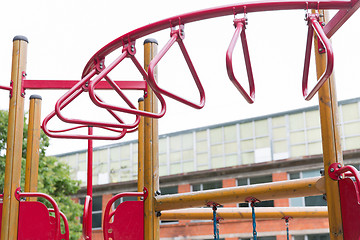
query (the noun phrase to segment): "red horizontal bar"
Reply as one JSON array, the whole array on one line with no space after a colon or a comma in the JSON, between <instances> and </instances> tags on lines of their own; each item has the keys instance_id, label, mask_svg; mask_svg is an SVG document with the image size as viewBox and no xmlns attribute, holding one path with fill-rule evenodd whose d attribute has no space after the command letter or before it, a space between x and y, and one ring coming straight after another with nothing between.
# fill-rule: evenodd
<instances>
[{"instance_id":1,"label":"red horizontal bar","mask_svg":"<svg viewBox=\"0 0 360 240\"><path fill-rule=\"evenodd\" d=\"M69 89L79 82L80 81L74 80L23 80L23 81L22 85L24 89ZM145 90L147 89L147 85L146 81L115 81L116 84L123 90ZM96 85L96 89L103 90L109 90L114 89L105 81L101 81Z\"/></svg>"},{"instance_id":2,"label":"red horizontal bar","mask_svg":"<svg viewBox=\"0 0 360 240\"><path fill-rule=\"evenodd\" d=\"M112 52L119 48L125 43L132 41L158 31L179 25L179 23L184 24L223 16L243 13L245 8L247 13L265 11L285 10L306 9L348 9L356 5L360 2L359 0L286 0L282 1L278 0L269 1L262 0L264 1L257 2L239 3L230 5L211 8L192 12L161 20L136 29L123 35L109 43L92 56L86 65L83 71L82 77L86 76L93 68L96 59L102 59Z\"/></svg>"}]
</instances>

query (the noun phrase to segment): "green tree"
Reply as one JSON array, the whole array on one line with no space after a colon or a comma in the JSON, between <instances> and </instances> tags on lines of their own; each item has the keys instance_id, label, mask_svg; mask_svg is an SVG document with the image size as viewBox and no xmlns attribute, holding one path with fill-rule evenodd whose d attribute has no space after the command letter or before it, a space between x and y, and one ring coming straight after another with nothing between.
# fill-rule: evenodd
<instances>
[{"instance_id":1,"label":"green tree","mask_svg":"<svg viewBox=\"0 0 360 240\"><path fill-rule=\"evenodd\" d=\"M77 192L80 187L80 181L75 181L70 178L70 169L68 165L59 161L54 157L49 157L45 156L46 149L49 145L49 138L41 131L39 168L38 187L38 191L45 193L54 198L58 205L60 210L66 215L69 223L70 239L73 240L77 240L80 238L81 232L80 216L82 215L82 207L80 204L76 203L69 197ZM4 183L5 155L7 136L8 116L8 112L0 109L0 193L3 193ZM22 158L21 188L24 188L26 150L27 138L27 126L25 118L24 121L24 136ZM50 206L46 201L45 204Z\"/></svg>"}]
</instances>

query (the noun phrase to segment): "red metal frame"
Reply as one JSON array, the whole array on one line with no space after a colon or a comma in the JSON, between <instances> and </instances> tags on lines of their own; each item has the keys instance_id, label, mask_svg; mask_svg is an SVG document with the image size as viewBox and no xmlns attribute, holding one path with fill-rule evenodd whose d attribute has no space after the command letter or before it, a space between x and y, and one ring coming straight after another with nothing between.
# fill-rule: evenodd
<instances>
[{"instance_id":1,"label":"red metal frame","mask_svg":"<svg viewBox=\"0 0 360 240\"><path fill-rule=\"evenodd\" d=\"M306 49L304 67L302 85L303 96L304 96L306 100L311 100L312 98L331 75L333 70L333 65L334 59L332 47L330 40L327 37L322 27L319 22L319 14L308 14L307 18L309 27L308 29L308 33ZM310 61L311 51L313 39L313 35L314 31L315 31L324 48L325 49L317 49L321 54L325 50L327 57L327 63L326 68L324 72L317 82L313 89L308 94L308 78Z\"/></svg>"},{"instance_id":2,"label":"red metal frame","mask_svg":"<svg viewBox=\"0 0 360 240\"><path fill-rule=\"evenodd\" d=\"M240 19L234 19L234 25L236 29L227 51L226 56L226 62L227 72L229 77L232 82L248 103L253 103L255 98L255 86L253 76L248 48L246 36L245 32L247 19L245 17ZM241 39L244 57L247 72L249 87L249 95L244 89L238 81L235 76L233 70L232 58L233 52L239 36L241 36Z\"/></svg>"},{"instance_id":3,"label":"red metal frame","mask_svg":"<svg viewBox=\"0 0 360 240\"><path fill-rule=\"evenodd\" d=\"M114 237L121 232L121 236L127 236L127 239L136 240L143 239L144 233L144 217L143 212L144 204L143 206L144 201L148 196L148 192L145 187L143 192L133 192L121 193L114 196L110 199L106 206L104 214L103 223L103 231L104 239L118 239ZM114 211L110 211L114 202L118 199L129 196L142 197L144 198L140 201L132 201L121 203ZM133 226L135 222L138 226ZM122 226L124 228L117 229ZM138 238L141 236L143 238Z\"/></svg>"},{"instance_id":4,"label":"red metal frame","mask_svg":"<svg viewBox=\"0 0 360 240\"><path fill-rule=\"evenodd\" d=\"M83 214L82 234L84 239L91 239L92 221L92 209L91 211L92 205L92 197L88 195L85 198ZM88 184L87 186L89 186ZM92 185L91 186L92 188Z\"/></svg>"},{"instance_id":5,"label":"red metal frame","mask_svg":"<svg viewBox=\"0 0 360 240\"><path fill-rule=\"evenodd\" d=\"M65 240L69 240L69 228L68 221L64 213L60 211L59 210L60 216L62 219L64 224L65 232L63 233L60 232L60 239L63 240L63 239ZM51 212L55 213L55 210L53 209L48 209L50 213Z\"/></svg>"},{"instance_id":6,"label":"red metal frame","mask_svg":"<svg viewBox=\"0 0 360 240\"><path fill-rule=\"evenodd\" d=\"M148 75L142 67L135 57L136 52L135 45L134 41L129 44L127 44L123 47L121 55L107 67L101 71L99 75L93 80L90 82L88 90L89 90L89 95L94 104L105 109L123 112L147 117L158 118L162 117L166 111L166 105L165 101L161 95L155 93L159 100L162 106L160 113L154 113L138 110L127 98L123 93L120 87L115 84L110 78L107 74L113 70L118 64L126 58L130 58L145 80L147 81ZM104 103L103 101L99 101L99 99L94 92L96 85L104 78L106 80L128 105L131 108L124 108Z\"/></svg>"},{"instance_id":7,"label":"red metal frame","mask_svg":"<svg viewBox=\"0 0 360 240\"><path fill-rule=\"evenodd\" d=\"M184 24L180 24L177 30L174 26L171 30L170 39L163 48L151 61L148 68L148 83L155 93L160 93L194 108L199 109L203 108L205 104L205 93L202 85L194 67L189 55L183 42L183 40L185 37L184 28ZM172 47L175 42L177 42L179 46L187 64L192 75L199 92L200 98L200 103L194 103L190 101L176 95L160 87L157 83L154 76L155 72L155 68L156 66L162 58L168 51Z\"/></svg>"}]
</instances>

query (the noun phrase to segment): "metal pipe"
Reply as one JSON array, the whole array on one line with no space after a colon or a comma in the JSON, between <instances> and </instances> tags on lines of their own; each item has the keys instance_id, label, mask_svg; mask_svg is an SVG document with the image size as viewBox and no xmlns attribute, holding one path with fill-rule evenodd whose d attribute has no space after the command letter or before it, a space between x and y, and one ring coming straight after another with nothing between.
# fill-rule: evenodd
<instances>
[{"instance_id":1,"label":"metal pipe","mask_svg":"<svg viewBox=\"0 0 360 240\"><path fill-rule=\"evenodd\" d=\"M39 153L40 140L41 126L40 128L41 120L41 104L42 100L41 96L37 95L30 95L29 121L28 125L27 146L26 164L25 175L25 192L37 192L38 182ZM29 197L26 201L36 201L36 198Z\"/></svg>"},{"instance_id":2,"label":"metal pipe","mask_svg":"<svg viewBox=\"0 0 360 240\"><path fill-rule=\"evenodd\" d=\"M23 129L24 117L24 94L22 91L22 79L25 75L26 67L27 49L28 39L23 36L15 36L13 40L12 67L11 79L13 88L12 95L10 99L9 110L8 128L5 171L4 191L2 217L1 232L1 240L10 240L17 239L18 225L19 202L16 199L14 194L16 189L20 187L21 163L22 155Z\"/></svg>"},{"instance_id":3,"label":"metal pipe","mask_svg":"<svg viewBox=\"0 0 360 240\"><path fill-rule=\"evenodd\" d=\"M245 202L247 197L252 197L261 201L294 197L311 196L325 194L324 177L315 177L313 178L309 178L268 183L245 186L226 188L210 190L198 192L193 192L178 194L159 196L155 197L155 211L160 211L174 209L197 207L205 206L212 203L220 204Z\"/></svg>"},{"instance_id":4,"label":"metal pipe","mask_svg":"<svg viewBox=\"0 0 360 240\"><path fill-rule=\"evenodd\" d=\"M144 117L140 117L140 121L138 127L138 179L137 186L138 192L142 192L144 187ZM144 98L140 98L138 101L138 106L140 111L143 111L144 109Z\"/></svg>"},{"instance_id":5,"label":"metal pipe","mask_svg":"<svg viewBox=\"0 0 360 240\"><path fill-rule=\"evenodd\" d=\"M298 218L328 218L328 212L327 207L256 207L256 219L281 219L285 217ZM211 220L213 215L212 208L189 208L187 209L162 211L161 220ZM227 208L217 208L217 216L220 218L225 220L230 219L252 219L252 213L250 208Z\"/></svg>"}]
</instances>

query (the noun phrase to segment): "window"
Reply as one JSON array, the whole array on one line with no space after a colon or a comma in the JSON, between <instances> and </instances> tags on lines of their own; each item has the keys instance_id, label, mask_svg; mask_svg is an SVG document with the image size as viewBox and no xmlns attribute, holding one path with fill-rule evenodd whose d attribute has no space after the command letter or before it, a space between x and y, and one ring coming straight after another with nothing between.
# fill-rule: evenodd
<instances>
[{"instance_id":1,"label":"window","mask_svg":"<svg viewBox=\"0 0 360 240\"><path fill-rule=\"evenodd\" d=\"M257 237L258 240L276 240L276 236L269 236L267 237ZM242 239L238 239L241 240L251 240L254 238L240 238Z\"/></svg>"},{"instance_id":2,"label":"window","mask_svg":"<svg viewBox=\"0 0 360 240\"><path fill-rule=\"evenodd\" d=\"M102 218L102 196L93 196L92 203L92 228L95 229L101 228ZM85 201L85 198L80 198L80 204L84 205ZM81 218L81 223L82 221L82 216Z\"/></svg>"},{"instance_id":3,"label":"window","mask_svg":"<svg viewBox=\"0 0 360 240\"><path fill-rule=\"evenodd\" d=\"M330 238L329 234L312 234L308 235L297 235L299 236L293 235L292 239L295 240L330 240Z\"/></svg>"},{"instance_id":4,"label":"window","mask_svg":"<svg viewBox=\"0 0 360 240\"><path fill-rule=\"evenodd\" d=\"M322 195L317 195L319 196L300 197L296 198L290 198L290 206L292 207L311 206L327 206L327 202L324 200ZM290 173L289 176L289 180L305 178L320 176L320 170L309 170L311 171L306 171L294 173Z\"/></svg>"},{"instance_id":5,"label":"window","mask_svg":"<svg viewBox=\"0 0 360 240\"><path fill-rule=\"evenodd\" d=\"M267 175L263 176L248 178L241 178L237 180L237 185L240 186L244 186L248 185L265 183L272 182L272 175ZM268 200L270 201L265 201L257 202L255 206L260 207L274 207L274 201L272 200ZM249 205L249 203L241 203L240 202L239 207L248 207Z\"/></svg>"},{"instance_id":6,"label":"window","mask_svg":"<svg viewBox=\"0 0 360 240\"><path fill-rule=\"evenodd\" d=\"M201 191L213 189L222 188L222 181L213 181L215 182L210 182L198 184L193 184L192 187L192 191Z\"/></svg>"},{"instance_id":7,"label":"window","mask_svg":"<svg viewBox=\"0 0 360 240\"><path fill-rule=\"evenodd\" d=\"M173 186L169 187L160 187L161 195L175 194L178 193L178 186ZM170 221L165 220L161 220L160 223L163 224L171 224L178 223L178 221L174 221L168 220Z\"/></svg>"}]
</instances>

